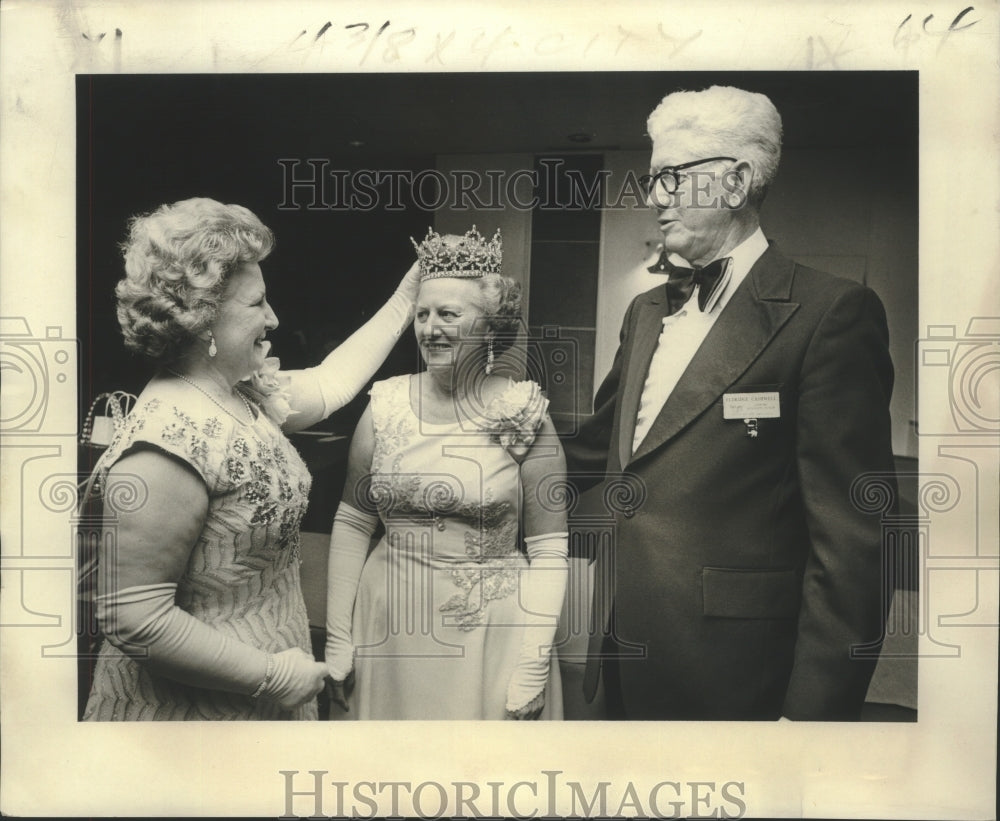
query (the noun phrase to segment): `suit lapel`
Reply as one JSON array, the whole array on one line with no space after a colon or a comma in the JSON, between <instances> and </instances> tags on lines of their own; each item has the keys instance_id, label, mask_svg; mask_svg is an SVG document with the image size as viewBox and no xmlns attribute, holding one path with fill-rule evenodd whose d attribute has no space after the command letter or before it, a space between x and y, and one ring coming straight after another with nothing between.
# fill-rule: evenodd
<instances>
[{"instance_id":1,"label":"suit lapel","mask_svg":"<svg viewBox=\"0 0 1000 821\"><path fill-rule=\"evenodd\" d=\"M668 306L664 289L658 289L640 305L634 329L634 342L627 366L621 403L619 441L619 464L624 467L630 460L638 409L650 362L657 345L662 326L662 320L668 310Z\"/></svg>"},{"instance_id":2,"label":"suit lapel","mask_svg":"<svg viewBox=\"0 0 1000 821\"><path fill-rule=\"evenodd\" d=\"M769 247L753 267L724 309L673 390L634 456L624 459L623 464L643 457L673 437L718 399L749 367L798 308L798 304L789 301L794 264ZM633 432L635 415L633 410L632 423Z\"/></svg>"}]
</instances>

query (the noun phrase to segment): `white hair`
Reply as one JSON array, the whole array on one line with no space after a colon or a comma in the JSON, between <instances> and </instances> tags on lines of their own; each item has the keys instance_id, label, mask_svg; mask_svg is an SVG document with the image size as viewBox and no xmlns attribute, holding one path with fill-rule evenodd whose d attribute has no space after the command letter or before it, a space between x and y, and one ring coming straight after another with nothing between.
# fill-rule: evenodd
<instances>
[{"instance_id":1,"label":"white hair","mask_svg":"<svg viewBox=\"0 0 1000 821\"><path fill-rule=\"evenodd\" d=\"M747 197L752 204L759 205L776 173L781 153L782 124L780 115L767 96L728 86L713 86L701 91L679 91L666 95L647 119L647 134L655 141L668 133L682 131L690 133L694 141L703 147L705 156L731 156L748 161L754 170Z\"/></svg>"}]
</instances>

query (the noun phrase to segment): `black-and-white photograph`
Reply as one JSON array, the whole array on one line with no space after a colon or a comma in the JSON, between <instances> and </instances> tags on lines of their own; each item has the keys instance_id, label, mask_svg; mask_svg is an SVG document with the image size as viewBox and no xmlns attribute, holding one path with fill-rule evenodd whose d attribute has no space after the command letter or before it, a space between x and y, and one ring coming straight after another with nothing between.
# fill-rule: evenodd
<instances>
[{"instance_id":1,"label":"black-and-white photograph","mask_svg":"<svg viewBox=\"0 0 1000 821\"><path fill-rule=\"evenodd\" d=\"M80 715L84 720L337 719L789 720L916 720L915 537L888 519L913 501L916 460L911 349L917 336L917 73L586 73L491 74L78 76L78 319L85 373L79 413L89 421L82 453L94 497L109 496L101 545L83 579Z\"/></svg>"},{"instance_id":2,"label":"black-and-white photograph","mask_svg":"<svg viewBox=\"0 0 1000 821\"><path fill-rule=\"evenodd\" d=\"M165 776L106 804L115 811L333 816L794 816L895 817L888 794L923 770L899 759L975 721L972 702L947 716L955 669L988 670L980 639L995 630L996 562L989 548L995 484L998 306L948 308L926 262L947 259L944 197L955 187L942 157L941 82L925 66L925 39L942 52L983 21L969 10L889 20L890 61L857 57L826 26L802 35L788 62L672 59L703 46L710 30L659 20L647 36L582 20L561 32L498 25L431 31L368 15L296 25L273 54L260 28L244 43L213 33L208 53L156 63L125 26L83 27L72 9L56 17L57 42L73 56L59 98L61 153L25 202L40 209L48 185L73 193L54 206L48 301L5 299L2 316L4 458L21 496L4 514L5 644L40 657L41 691L55 693L68 744L126 745L80 806L93 815L106 777L165 770ZM192 743L245 752L246 791L226 763L188 760ZM213 781L182 800L165 793L181 772ZM982 243L978 210L950 229ZM8 222L6 269L26 257ZM478 63L447 61L464 37ZM3 100L21 121L32 87L15 97ZM357 70L332 70L321 61L349 56ZM942 803L937 818L961 817L966 805ZM399 57L412 41L424 43L421 61ZM651 37L671 58L648 60Z\"/></svg>"}]
</instances>

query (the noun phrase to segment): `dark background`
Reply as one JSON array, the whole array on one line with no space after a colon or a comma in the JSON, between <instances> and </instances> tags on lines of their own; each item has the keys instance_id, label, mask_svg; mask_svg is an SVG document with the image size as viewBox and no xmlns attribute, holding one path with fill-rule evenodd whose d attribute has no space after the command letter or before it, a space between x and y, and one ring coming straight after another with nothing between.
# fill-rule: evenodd
<instances>
[{"instance_id":1,"label":"dark background","mask_svg":"<svg viewBox=\"0 0 1000 821\"><path fill-rule=\"evenodd\" d=\"M124 272L119 248L130 217L181 199L201 195L251 208L276 234L276 250L261 264L281 327L268 337L286 369L314 364L382 305L414 258L410 237L422 240L436 215L409 203L403 209L341 210L279 207L285 199L283 160L325 159L328 170L434 170L439 155L525 154L534 158L558 156L581 168L599 168L605 151L648 151L645 118L667 92L730 84L768 95L783 116L785 148L824 157L823 149L853 149L850 155L874 166L861 172L869 190L891 189L902 206L898 218L916 227L918 76L916 72L559 72L553 73L86 75L77 76L77 332L81 345L80 420L98 394L119 389L137 394L152 374L149 365L125 351L115 314L113 288ZM582 299L593 312L596 295L586 296L572 237L563 248L533 242L530 265L530 327L597 322L578 307ZM348 438L368 399L365 392L316 427L340 436L293 436L315 479L303 533L327 534L342 482ZM814 212L783 214L793 231L819 219L824 237L836 233L834 207L824 207L824 186L815 163L785 188L780 168L769 200L780 204L788 191L818 203ZM411 336L405 333L374 379L415 370L420 362ZM915 580L909 558L891 553L885 557L892 585L913 590ZM534 240L565 233L563 214L537 212L531 217ZM591 239L595 288L601 222L598 212L573 217ZM872 720L915 720L915 710L878 703ZM895 673L903 682L887 689L915 693L914 663ZM587 372L577 390L588 395L605 374ZM79 469L89 471L100 451L83 446ZM879 162L888 152L896 161L894 175L879 177ZM579 704L575 717L598 717Z\"/></svg>"},{"instance_id":2,"label":"dark background","mask_svg":"<svg viewBox=\"0 0 1000 821\"><path fill-rule=\"evenodd\" d=\"M420 208L366 211L281 209L285 173L279 159L326 159L330 169L433 169L436 154L522 152L538 153L646 149L645 116L667 92L679 88L700 88L713 83L739 85L768 94L783 115L786 148L898 144L916 157L916 72L764 72L758 73L562 72L485 74L79 75L77 81L78 189L78 333L82 347L81 419L97 393L119 389L137 393L151 373L145 363L124 351L114 311L113 287L123 273L119 249L129 217L180 199L201 195L248 206L276 233L276 249L262 266L281 327L270 336L285 368L312 364L379 308L414 258L409 236L422 239L434 215ZM416 364L414 344L405 335L376 377L413 370ZM324 428L349 433L364 405L363 396L324 423ZM558 305L564 293L532 296ZM569 138L572 133L588 136L585 147ZM548 324L545 316L532 316L532 325Z\"/></svg>"}]
</instances>

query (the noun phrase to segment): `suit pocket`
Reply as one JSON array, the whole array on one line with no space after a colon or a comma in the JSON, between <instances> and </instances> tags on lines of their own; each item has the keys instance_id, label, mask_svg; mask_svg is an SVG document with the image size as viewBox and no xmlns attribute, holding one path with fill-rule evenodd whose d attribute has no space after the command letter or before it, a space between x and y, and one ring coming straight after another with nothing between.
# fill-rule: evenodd
<instances>
[{"instance_id":1,"label":"suit pocket","mask_svg":"<svg viewBox=\"0 0 1000 821\"><path fill-rule=\"evenodd\" d=\"M745 619L790 619L796 617L799 609L800 590L796 571L792 569L781 570L705 567L702 571L703 615L711 617Z\"/></svg>"}]
</instances>

